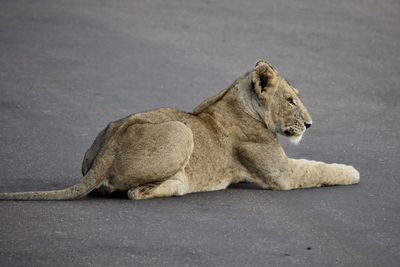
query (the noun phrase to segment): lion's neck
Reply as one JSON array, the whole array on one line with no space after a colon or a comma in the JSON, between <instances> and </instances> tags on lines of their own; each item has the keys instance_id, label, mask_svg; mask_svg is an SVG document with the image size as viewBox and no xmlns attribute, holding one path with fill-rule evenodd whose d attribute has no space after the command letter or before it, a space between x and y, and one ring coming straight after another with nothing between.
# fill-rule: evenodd
<instances>
[{"instance_id":1,"label":"lion's neck","mask_svg":"<svg viewBox=\"0 0 400 267\"><path fill-rule=\"evenodd\" d=\"M271 132L266 128L261 116L262 108L252 88L252 83L249 75L246 75L238 80L229 88L225 92L222 97L215 102L211 104L201 112L208 117L209 116L221 125L227 130L234 129L233 131L239 131L245 134L253 129L258 129L266 132L268 135L275 136L275 134Z\"/></svg>"},{"instance_id":2,"label":"lion's neck","mask_svg":"<svg viewBox=\"0 0 400 267\"><path fill-rule=\"evenodd\" d=\"M254 91L252 88L252 82L249 74L247 74L240 79L239 79L230 87L225 95L217 102L211 107L216 111L220 111L222 114L227 113L234 115L232 117L236 119L237 118L241 120L245 119L246 115L249 116L259 123L264 123L261 115L263 109L260 102L256 96Z\"/></svg>"},{"instance_id":3,"label":"lion's neck","mask_svg":"<svg viewBox=\"0 0 400 267\"><path fill-rule=\"evenodd\" d=\"M262 105L258 98L257 99L255 91L252 88L252 83L250 77L246 77L248 78L239 83L235 86L236 96L243 107L244 111L253 118L258 121L263 122L262 116L261 115L263 111Z\"/></svg>"}]
</instances>

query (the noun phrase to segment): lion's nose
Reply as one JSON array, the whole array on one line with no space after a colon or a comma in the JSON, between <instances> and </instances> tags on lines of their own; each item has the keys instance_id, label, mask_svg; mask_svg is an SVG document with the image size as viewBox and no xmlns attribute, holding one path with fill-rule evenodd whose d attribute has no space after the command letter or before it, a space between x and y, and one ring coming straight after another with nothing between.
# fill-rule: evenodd
<instances>
[{"instance_id":1,"label":"lion's nose","mask_svg":"<svg viewBox=\"0 0 400 267\"><path fill-rule=\"evenodd\" d=\"M311 123L307 123L305 122L304 124L306 128L312 127L311 126L312 124Z\"/></svg>"}]
</instances>

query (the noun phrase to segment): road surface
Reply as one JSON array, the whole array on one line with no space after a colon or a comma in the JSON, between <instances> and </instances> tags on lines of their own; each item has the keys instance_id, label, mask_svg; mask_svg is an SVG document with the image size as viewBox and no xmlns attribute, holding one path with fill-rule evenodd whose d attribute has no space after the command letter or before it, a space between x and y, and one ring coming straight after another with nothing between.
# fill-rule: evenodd
<instances>
[{"instance_id":1,"label":"road surface","mask_svg":"<svg viewBox=\"0 0 400 267\"><path fill-rule=\"evenodd\" d=\"M136 112L162 107L174 107L189 111L205 98L215 94L251 68L258 58L266 58L298 89L313 118L313 125L299 146L292 146L282 137L288 156L351 164L361 171L360 185L282 192L261 190L247 183L224 191L193 194L178 198L131 201L121 198L108 199L90 198L68 202L0 202L0 266L314 266L398 266L400 259L400 181L399 173L400 91L400 2L395 0L335 1L297 0L281 1L197 0L145 1L60 1L40 0L35 1L1 1L0 14L0 191L39 190L62 188L79 181L82 156L98 133L108 122Z\"/></svg>"}]
</instances>

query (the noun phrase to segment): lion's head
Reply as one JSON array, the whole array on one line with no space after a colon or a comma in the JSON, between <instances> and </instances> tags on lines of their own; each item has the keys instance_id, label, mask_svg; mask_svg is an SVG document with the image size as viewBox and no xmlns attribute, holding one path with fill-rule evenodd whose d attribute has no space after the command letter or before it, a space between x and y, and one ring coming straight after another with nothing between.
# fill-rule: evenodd
<instances>
[{"instance_id":1,"label":"lion's head","mask_svg":"<svg viewBox=\"0 0 400 267\"><path fill-rule=\"evenodd\" d=\"M299 143L305 130L310 127L312 123L312 119L300 98L298 90L292 86L270 65L264 60L259 60L255 65L253 72L251 74L251 78L253 86L261 107L261 112L258 112L261 117L269 129L274 132L290 137L292 143Z\"/></svg>"}]
</instances>

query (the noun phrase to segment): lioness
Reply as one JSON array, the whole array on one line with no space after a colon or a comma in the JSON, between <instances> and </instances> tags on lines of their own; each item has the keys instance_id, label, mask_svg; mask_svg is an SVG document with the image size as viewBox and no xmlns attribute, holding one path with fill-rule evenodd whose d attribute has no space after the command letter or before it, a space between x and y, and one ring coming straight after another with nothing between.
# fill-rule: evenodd
<instances>
[{"instance_id":1,"label":"lioness","mask_svg":"<svg viewBox=\"0 0 400 267\"><path fill-rule=\"evenodd\" d=\"M322 162L288 158L278 141L277 133L290 137L293 142L299 142L305 130L312 125L312 119L300 99L298 90L293 87L269 64L264 60L259 60L255 65L254 69L238 79L229 87L217 95L206 100L190 113L166 108L135 114L109 124L97 137L85 155L82 168L83 177L77 184L62 190L32 192L0 193L0 200L67 200L80 198L93 191L106 195L115 192L126 192L129 199L146 199L160 197L180 196L193 192L221 190L233 183L248 181L255 183L265 189L285 190L333 185L344 185L359 183L359 172L351 166L339 164L327 164Z\"/></svg>"}]
</instances>

